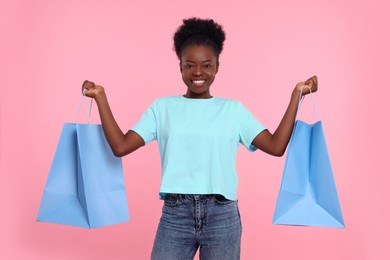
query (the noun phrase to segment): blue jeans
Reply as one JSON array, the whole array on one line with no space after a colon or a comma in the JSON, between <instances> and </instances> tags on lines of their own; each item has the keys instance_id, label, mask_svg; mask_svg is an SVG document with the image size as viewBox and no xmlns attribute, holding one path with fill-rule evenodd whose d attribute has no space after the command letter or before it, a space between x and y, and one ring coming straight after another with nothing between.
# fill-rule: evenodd
<instances>
[{"instance_id":1,"label":"blue jeans","mask_svg":"<svg viewBox=\"0 0 390 260\"><path fill-rule=\"evenodd\" d=\"M175 194L168 194L165 198L162 214L155 239L151 257L152 260L173 260L178 259L182 260L193 259L199 247L200 260L231 260L240 259L240 245L242 229L240 216L237 201L226 200L222 195L197 195Z\"/></svg>"}]
</instances>

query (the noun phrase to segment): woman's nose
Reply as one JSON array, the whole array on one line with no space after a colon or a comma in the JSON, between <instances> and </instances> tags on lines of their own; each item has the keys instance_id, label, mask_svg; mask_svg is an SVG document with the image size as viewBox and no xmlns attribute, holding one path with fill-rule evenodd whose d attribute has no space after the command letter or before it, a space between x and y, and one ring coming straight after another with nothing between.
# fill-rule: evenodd
<instances>
[{"instance_id":1,"label":"woman's nose","mask_svg":"<svg viewBox=\"0 0 390 260\"><path fill-rule=\"evenodd\" d=\"M201 75L202 73L202 67L200 66L195 66L193 73L195 75Z\"/></svg>"}]
</instances>

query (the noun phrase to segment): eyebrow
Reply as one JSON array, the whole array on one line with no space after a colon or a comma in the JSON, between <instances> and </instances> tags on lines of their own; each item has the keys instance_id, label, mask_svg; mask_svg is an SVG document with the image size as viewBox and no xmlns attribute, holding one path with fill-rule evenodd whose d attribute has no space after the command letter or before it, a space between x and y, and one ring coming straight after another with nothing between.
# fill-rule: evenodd
<instances>
[{"instance_id":1,"label":"eyebrow","mask_svg":"<svg viewBox=\"0 0 390 260\"><path fill-rule=\"evenodd\" d=\"M183 62L188 62L197 63L194 61L190 60L186 60ZM202 63L208 62L212 62L212 60L206 60L201 62L204 62Z\"/></svg>"}]
</instances>

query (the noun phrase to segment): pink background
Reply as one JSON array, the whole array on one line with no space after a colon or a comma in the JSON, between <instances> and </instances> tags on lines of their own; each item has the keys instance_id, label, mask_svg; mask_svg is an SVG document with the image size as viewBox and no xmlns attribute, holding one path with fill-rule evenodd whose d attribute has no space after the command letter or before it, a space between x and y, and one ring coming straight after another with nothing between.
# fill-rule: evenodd
<instances>
[{"instance_id":1,"label":"pink background","mask_svg":"<svg viewBox=\"0 0 390 260\"><path fill-rule=\"evenodd\" d=\"M87 79L104 86L115 116L123 131L130 128L154 99L162 96L183 94L186 90L179 73L178 61L172 49L172 35L183 19L192 16L213 18L224 26L227 34L225 49L220 57L221 65L211 94L235 99L244 103L257 118L273 132L281 119L295 84L315 74L319 79L319 92L315 94L318 110L323 123L340 201L346 224L346 229L278 226L271 223L281 180L285 157L277 158L258 152L251 154L241 147L238 155L239 201L243 223L242 259L376 259L390 259L389 245L390 219L388 153L389 141L388 106L389 45L390 6L385 0L365 1L191 1L41 1L2 0L0 6L0 63L0 102L0 198L1 202L0 225L0 259L148 259L161 212L162 202L158 200L160 177L159 156L156 142L123 159L128 200L131 218L129 223L91 230L52 224L34 222L63 123L75 121L82 82ZM316 120L310 103L306 102L300 117L309 122ZM99 123L95 106L92 122Z\"/></svg>"}]
</instances>

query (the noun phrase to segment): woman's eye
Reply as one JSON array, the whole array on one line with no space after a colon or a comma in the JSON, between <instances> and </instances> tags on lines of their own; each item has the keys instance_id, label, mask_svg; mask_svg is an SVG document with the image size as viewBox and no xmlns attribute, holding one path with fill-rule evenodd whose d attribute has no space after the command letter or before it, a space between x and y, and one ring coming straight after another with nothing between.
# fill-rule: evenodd
<instances>
[{"instance_id":1,"label":"woman's eye","mask_svg":"<svg viewBox=\"0 0 390 260\"><path fill-rule=\"evenodd\" d=\"M186 64L183 66L187 69L193 68L192 67L192 65L190 64Z\"/></svg>"},{"instance_id":2,"label":"woman's eye","mask_svg":"<svg viewBox=\"0 0 390 260\"><path fill-rule=\"evenodd\" d=\"M205 63L204 68L208 69L212 67L211 64L206 64Z\"/></svg>"}]
</instances>

